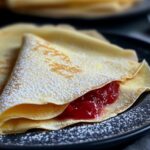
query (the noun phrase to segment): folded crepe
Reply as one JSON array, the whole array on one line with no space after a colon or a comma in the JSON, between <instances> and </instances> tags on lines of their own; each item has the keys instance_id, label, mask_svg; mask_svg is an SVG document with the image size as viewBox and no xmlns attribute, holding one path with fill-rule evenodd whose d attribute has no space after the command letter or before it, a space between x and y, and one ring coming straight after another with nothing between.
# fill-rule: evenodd
<instances>
[{"instance_id":1,"label":"folded crepe","mask_svg":"<svg viewBox=\"0 0 150 150\"><path fill-rule=\"evenodd\" d=\"M21 49L14 68L4 88L0 97L0 134L21 133L27 131L28 129L39 128L51 130L56 130L80 122L99 122L114 116L124 111L130 107L144 91L149 90L150 84L149 75L150 77L150 70L146 60L139 64L135 51L131 50L125 50L106 41L96 34L96 39L91 31L92 36L82 33L70 27L58 27L50 26L38 27L30 25L14 25L1 30L0 34L0 38L2 41L0 45L1 49L1 56L5 62L8 62L7 67L9 71L5 70L0 77L1 83L5 84L10 72L11 65L13 61L6 60L4 56L13 57L12 55L13 49ZM22 46L21 45L21 40L24 33L31 33L24 36ZM99 99L92 94L98 93L102 99ZM94 113L94 117L90 115ZM103 98L105 101L101 102Z\"/></svg>"},{"instance_id":2,"label":"folded crepe","mask_svg":"<svg viewBox=\"0 0 150 150\"><path fill-rule=\"evenodd\" d=\"M12 70L12 68L18 55L19 50L21 46L22 40L23 35L26 33L30 33L35 34L47 40L50 40L50 35L51 31L55 28L62 28L67 30L75 30L74 28L68 25L59 25L56 27L55 27L51 25L37 26L30 24L14 24L16 25L12 25L2 28L0 31L0 63L0 89L3 89L3 87L5 84L9 75ZM99 38L103 40L103 41L105 40L104 37L95 31L93 30L83 30L79 32L82 32L88 35L96 37L94 38Z\"/></svg>"},{"instance_id":3,"label":"folded crepe","mask_svg":"<svg viewBox=\"0 0 150 150\"><path fill-rule=\"evenodd\" d=\"M15 11L21 12L26 14L30 14L34 15L52 17L70 17L74 16L83 17L97 17L102 15L106 15L120 12L124 11L132 7L138 3L140 1L138 0L91 0L44 0L29 0L31 1L23 0L6 0L8 7L14 10Z\"/></svg>"}]
</instances>

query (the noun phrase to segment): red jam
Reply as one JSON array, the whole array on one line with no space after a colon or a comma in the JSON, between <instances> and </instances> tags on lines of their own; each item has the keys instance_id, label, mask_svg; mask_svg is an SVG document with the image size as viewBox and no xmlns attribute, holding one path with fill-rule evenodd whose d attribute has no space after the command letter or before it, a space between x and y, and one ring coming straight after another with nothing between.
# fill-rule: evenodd
<instances>
[{"instance_id":1,"label":"red jam","mask_svg":"<svg viewBox=\"0 0 150 150\"><path fill-rule=\"evenodd\" d=\"M119 82L115 81L108 84L101 88L91 91L70 103L66 109L58 118L59 119L93 119L99 116L103 109L106 105L114 103L117 99L119 95Z\"/></svg>"}]
</instances>

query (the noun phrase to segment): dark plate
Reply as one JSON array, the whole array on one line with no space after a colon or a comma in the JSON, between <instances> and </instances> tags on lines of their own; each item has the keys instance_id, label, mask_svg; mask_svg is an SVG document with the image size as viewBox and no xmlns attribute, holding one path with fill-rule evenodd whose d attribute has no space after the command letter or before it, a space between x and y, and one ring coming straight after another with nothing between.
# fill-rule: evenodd
<instances>
[{"instance_id":1,"label":"dark plate","mask_svg":"<svg viewBox=\"0 0 150 150\"><path fill-rule=\"evenodd\" d=\"M148 131L150 128L150 93L144 93L137 101L134 106L125 112L113 118L107 120L101 123L87 124L81 124L72 126L61 130L55 131L30 131L26 133L22 134L5 136L0 136L0 148L13 148L24 149L30 148L41 149L39 148L45 149L50 148L48 149L71 148L84 148L82 147L90 148L94 148L95 146L100 148L109 147L114 144L121 142L125 140L129 140L133 137L137 137L145 131ZM132 48L136 50L141 61L144 57L150 64L150 44L135 39L120 35L112 34L105 33L104 35L112 42L121 46L125 48Z\"/></svg>"}]
</instances>

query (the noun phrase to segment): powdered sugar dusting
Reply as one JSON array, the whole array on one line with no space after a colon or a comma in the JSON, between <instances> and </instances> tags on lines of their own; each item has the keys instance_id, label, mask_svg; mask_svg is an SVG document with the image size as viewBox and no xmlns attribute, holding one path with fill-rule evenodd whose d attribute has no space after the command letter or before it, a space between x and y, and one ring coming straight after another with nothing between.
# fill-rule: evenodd
<instances>
[{"instance_id":1,"label":"powdered sugar dusting","mask_svg":"<svg viewBox=\"0 0 150 150\"><path fill-rule=\"evenodd\" d=\"M25 39L24 45L18 59L17 63L11 76L0 97L0 113L2 113L8 109L17 105L24 104L40 104L51 103L60 105L68 103L79 97L83 95L92 89L98 88L110 82L117 80L123 80L132 76L138 69L140 65L138 62L130 60L126 56L128 52L121 49L114 49L114 51L108 55L103 52L103 48L100 52L101 44L98 50L93 49L92 53L88 50L85 51L84 47L76 46L73 51L70 51L70 43L65 46L57 44L48 43L44 40L31 34L32 35L28 34ZM112 57L109 59L110 55ZM109 47L113 47L112 45Z\"/></svg>"},{"instance_id":2,"label":"powdered sugar dusting","mask_svg":"<svg viewBox=\"0 0 150 150\"><path fill-rule=\"evenodd\" d=\"M149 117L150 111L150 94L148 94L143 96L144 100L137 106L136 106L132 109L116 117L110 119L101 123L87 124L80 124L60 130L56 131L34 131L22 134L5 136L0 135L0 144L11 145L24 145L28 146L31 145L33 146L40 145L44 146L45 145L53 146L51 145L63 145L79 143L96 141L99 140L101 141L105 139L112 138L118 135L122 135L140 128L146 125L150 124L150 115Z\"/></svg>"}]
</instances>

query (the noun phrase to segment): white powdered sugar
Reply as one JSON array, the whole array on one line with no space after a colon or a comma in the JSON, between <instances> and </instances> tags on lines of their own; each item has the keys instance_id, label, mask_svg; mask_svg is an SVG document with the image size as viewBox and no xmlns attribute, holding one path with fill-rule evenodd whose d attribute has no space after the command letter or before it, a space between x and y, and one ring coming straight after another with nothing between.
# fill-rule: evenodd
<instances>
[{"instance_id":1,"label":"white powdered sugar","mask_svg":"<svg viewBox=\"0 0 150 150\"><path fill-rule=\"evenodd\" d=\"M148 95L144 97L144 101L143 101L137 106L136 106L132 109L118 116L105 121L101 123L87 124L77 124L73 126L61 130L53 131L42 131L44 130L36 131L28 131L27 133L21 134L0 136L0 145L20 145L31 146L29 145L35 146L40 145L45 146L50 145L48 146L57 145L64 145L88 142L100 141L111 138L121 135L126 134L149 125L150 123L150 116L149 118L150 110L150 95Z\"/></svg>"}]
</instances>

